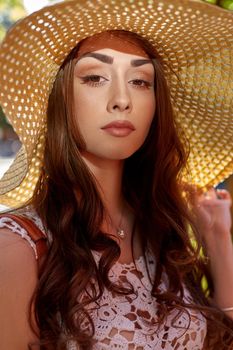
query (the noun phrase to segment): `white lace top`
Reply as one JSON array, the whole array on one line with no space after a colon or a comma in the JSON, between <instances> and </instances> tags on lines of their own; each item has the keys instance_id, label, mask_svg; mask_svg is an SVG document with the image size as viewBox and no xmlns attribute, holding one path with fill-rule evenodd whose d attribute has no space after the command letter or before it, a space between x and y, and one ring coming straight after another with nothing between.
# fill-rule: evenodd
<instances>
[{"instance_id":1,"label":"white lace top","mask_svg":"<svg viewBox=\"0 0 233 350\"><path fill-rule=\"evenodd\" d=\"M94 322L95 328L95 342L93 350L159 350L199 350L203 349L204 341L206 334L206 321L202 314L196 311L187 309L187 312L183 312L179 317L175 318L177 311L173 310L159 329L153 325L156 320L157 304L156 299L151 296L151 283L147 273L144 257L140 257L135 263L125 264L116 263L111 270L109 277L111 281L124 283L129 282L134 286L135 294L125 296L119 295L113 295L110 291L105 290L101 299L97 305L90 305L90 313ZM2 217L0 220L0 228L7 227L27 240L36 253L35 247L33 243L25 230L12 220ZM149 273L152 278L155 272L155 261L148 252L146 256ZM39 218L31 212L23 213L35 222L41 230L43 228ZM167 286L166 276L163 274L160 290L165 290ZM73 342L69 342L67 346L67 350L78 350L78 346ZM185 290L185 298L187 302L193 300L186 288ZM99 253L93 252L94 257L98 263L100 257Z\"/></svg>"}]
</instances>

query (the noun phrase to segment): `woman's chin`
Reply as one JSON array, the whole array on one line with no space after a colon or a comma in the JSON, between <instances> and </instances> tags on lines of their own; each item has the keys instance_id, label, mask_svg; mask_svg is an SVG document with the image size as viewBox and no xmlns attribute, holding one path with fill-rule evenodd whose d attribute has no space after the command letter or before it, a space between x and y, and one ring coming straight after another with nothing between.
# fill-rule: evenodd
<instances>
[{"instance_id":1,"label":"woman's chin","mask_svg":"<svg viewBox=\"0 0 233 350\"><path fill-rule=\"evenodd\" d=\"M117 149L119 150L108 150L108 152L102 152L100 153L88 151L89 150L81 152L83 157L90 160L90 159L94 159L102 161L122 161L128 158L134 154L136 150L121 150Z\"/></svg>"}]
</instances>

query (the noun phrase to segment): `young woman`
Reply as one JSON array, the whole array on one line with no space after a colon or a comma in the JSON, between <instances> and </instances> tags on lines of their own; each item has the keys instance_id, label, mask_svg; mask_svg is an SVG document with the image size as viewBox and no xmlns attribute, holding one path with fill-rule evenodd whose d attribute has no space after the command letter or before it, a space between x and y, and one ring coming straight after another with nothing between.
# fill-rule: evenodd
<instances>
[{"instance_id":1,"label":"young woman","mask_svg":"<svg viewBox=\"0 0 233 350\"><path fill-rule=\"evenodd\" d=\"M175 103L171 98L168 86L169 76L160 45L150 44L150 29L145 36L140 26L132 31L116 13L121 13L119 5L112 2L85 3L70 1L41 10L19 23L8 35L2 47L1 62L8 57L2 68L1 102L21 137L23 146L12 167L1 181L2 202L14 206L21 204L21 208L0 216L0 236L1 296L0 301L1 347L8 350L29 348L54 349L231 349L233 344L233 297L233 249L231 241L230 195L225 191L200 192L187 183L188 174L184 172L188 157L182 132L174 111ZM124 4L132 19L138 13L143 20L145 11L151 10L150 25L156 12L175 14L183 8L183 13L191 13L181 0L176 8L168 1L152 4L146 1L136 6L130 1ZM208 18L212 21L214 12L210 6L189 2L191 11L205 10ZM74 43L70 34L77 20L73 13L79 13L79 30ZM195 108L202 110L203 106L183 95L183 103L191 102L190 116ZM230 173L231 160L222 166L222 176ZM223 10L222 14L229 30L230 18ZM203 290L203 275L208 279L208 291ZM97 20L103 25L101 30L90 24ZM81 33L87 19L90 32ZM30 183L37 183L32 195L30 193ZM202 165L199 178L207 172ZM205 185L211 184L211 174ZM226 129L232 128L230 119Z\"/></svg>"}]
</instances>

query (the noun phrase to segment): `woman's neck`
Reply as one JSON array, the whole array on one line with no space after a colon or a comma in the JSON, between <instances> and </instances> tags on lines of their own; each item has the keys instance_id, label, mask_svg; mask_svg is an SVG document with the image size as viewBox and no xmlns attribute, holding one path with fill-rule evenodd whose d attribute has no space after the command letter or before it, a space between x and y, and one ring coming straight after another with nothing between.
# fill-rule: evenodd
<instances>
[{"instance_id":1,"label":"woman's neck","mask_svg":"<svg viewBox=\"0 0 233 350\"><path fill-rule=\"evenodd\" d=\"M115 160L101 159L88 153L83 153L83 159L94 176L96 180L99 191L103 201L105 207L107 211L112 218L117 217L122 210L124 203L122 192L122 177L123 171L124 161L120 160Z\"/></svg>"},{"instance_id":2,"label":"woman's neck","mask_svg":"<svg viewBox=\"0 0 233 350\"><path fill-rule=\"evenodd\" d=\"M131 239L134 222L134 215L132 210L125 201L122 191L122 180L124 161L106 160L97 158L87 153L88 154L83 154L83 159L95 177L106 211L106 217L102 226L103 231L115 236L120 244L121 248L121 252L120 261L124 263L132 262L133 258L132 259ZM141 256L142 252L140 243L137 237L134 241L134 249L135 257ZM121 239L118 234L118 229L122 229L125 233L125 238Z\"/></svg>"}]
</instances>

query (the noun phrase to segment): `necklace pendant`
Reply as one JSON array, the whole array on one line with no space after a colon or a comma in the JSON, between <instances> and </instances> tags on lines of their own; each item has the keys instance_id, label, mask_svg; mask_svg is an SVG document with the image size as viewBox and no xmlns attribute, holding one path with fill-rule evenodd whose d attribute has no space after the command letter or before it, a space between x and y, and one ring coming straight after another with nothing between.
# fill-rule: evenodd
<instances>
[{"instance_id":1,"label":"necklace pendant","mask_svg":"<svg viewBox=\"0 0 233 350\"><path fill-rule=\"evenodd\" d=\"M117 231L118 236L123 239L125 238L125 233L123 229L119 228Z\"/></svg>"}]
</instances>

